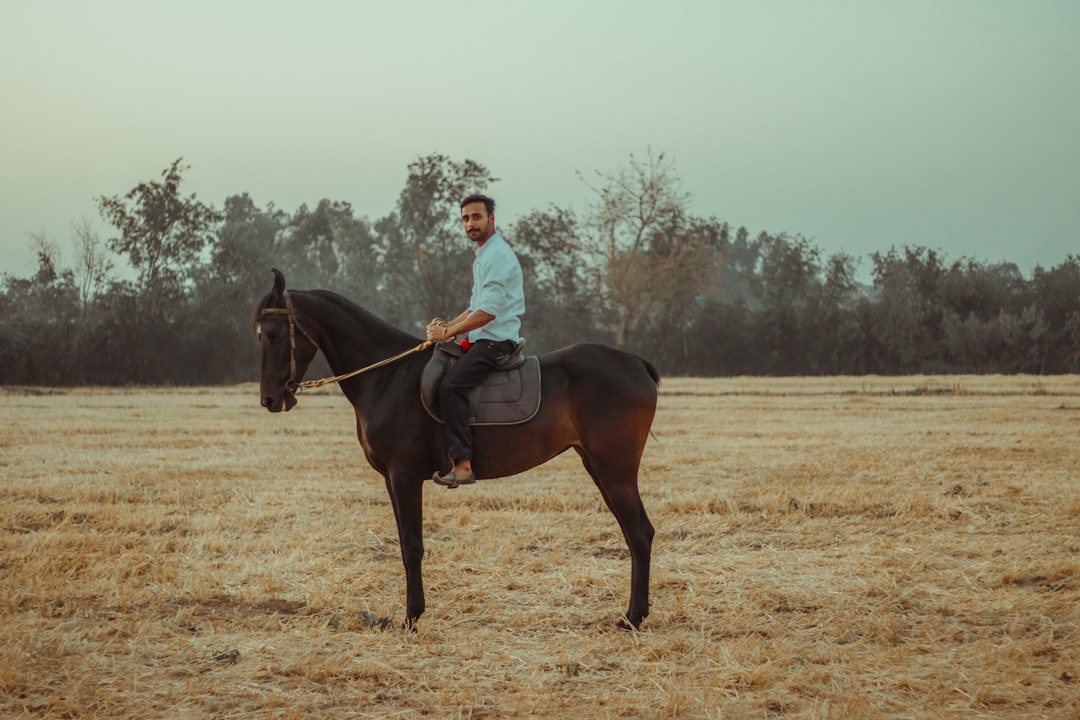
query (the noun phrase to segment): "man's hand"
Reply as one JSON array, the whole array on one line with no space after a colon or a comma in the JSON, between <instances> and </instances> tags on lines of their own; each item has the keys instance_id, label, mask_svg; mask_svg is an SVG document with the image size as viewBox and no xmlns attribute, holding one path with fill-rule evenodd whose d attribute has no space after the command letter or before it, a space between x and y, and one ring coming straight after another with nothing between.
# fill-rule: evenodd
<instances>
[{"instance_id":1,"label":"man's hand","mask_svg":"<svg viewBox=\"0 0 1080 720\"><path fill-rule=\"evenodd\" d=\"M450 337L447 331L448 324L440 318L434 318L429 324L426 329L426 338L430 341L440 341L449 339Z\"/></svg>"}]
</instances>

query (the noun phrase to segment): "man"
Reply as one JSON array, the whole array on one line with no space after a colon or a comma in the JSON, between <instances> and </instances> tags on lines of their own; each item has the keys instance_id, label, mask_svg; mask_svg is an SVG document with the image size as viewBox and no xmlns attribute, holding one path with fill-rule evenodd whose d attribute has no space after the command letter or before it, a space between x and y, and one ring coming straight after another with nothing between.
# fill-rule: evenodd
<instances>
[{"instance_id":1,"label":"man","mask_svg":"<svg viewBox=\"0 0 1080 720\"><path fill-rule=\"evenodd\" d=\"M433 478L438 484L451 488L476 482L472 466L472 435L470 425L469 392L486 378L492 370L514 352L520 342L520 316L525 312L522 271L515 253L495 229L495 200L482 194L473 194L461 201L460 208L465 232L476 245L473 267L473 286L468 308L449 322L434 320L427 326L427 339L437 341L465 337L461 344L467 351L446 374L440 388L440 400L446 443L453 467L445 476L436 472Z\"/></svg>"}]
</instances>

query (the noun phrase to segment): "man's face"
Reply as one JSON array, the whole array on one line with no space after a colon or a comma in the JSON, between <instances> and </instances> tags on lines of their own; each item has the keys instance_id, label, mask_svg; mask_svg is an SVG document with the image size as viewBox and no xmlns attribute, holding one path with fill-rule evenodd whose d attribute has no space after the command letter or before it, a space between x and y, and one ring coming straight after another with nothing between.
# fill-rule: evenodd
<instances>
[{"instance_id":1,"label":"man's face","mask_svg":"<svg viewBox=\"0 0 1080 720\"><path fill-rule=\"evenodd\" d=\"M485 241L494 234L494 227L493 216L488 216L484 202L473 202L465 205L461 210L464 229L469 238L475 242L481 242Z\"/></svg>"}]
</instances>

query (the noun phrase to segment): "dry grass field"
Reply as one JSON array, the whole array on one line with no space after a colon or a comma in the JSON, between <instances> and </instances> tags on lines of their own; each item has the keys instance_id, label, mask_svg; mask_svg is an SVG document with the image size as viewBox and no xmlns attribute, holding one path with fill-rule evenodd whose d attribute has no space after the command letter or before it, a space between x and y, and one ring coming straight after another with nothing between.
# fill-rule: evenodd
<instances>
[{"instance_id":1,"label":"dry grass field","mask_svg":"<svg viewBox=\"0 0 1080 720\"><path fill-rule=\"evenodd\" d=\"M451 491L428 484L425 495L427 612L415 633L402 631L404 580L392 514L381 480L361 458L350 407L335 388L306 394L292 413L271 416L258 406L257 388L70 390L0 389L0 718L109 718L1080 718L1080 377L963 377L665 380L642 476L642 494L655 526L651 615L637 634L614 628L628 600L629 559L614 521L572 452L524 475Z\"/></svg>"}]
</instances>

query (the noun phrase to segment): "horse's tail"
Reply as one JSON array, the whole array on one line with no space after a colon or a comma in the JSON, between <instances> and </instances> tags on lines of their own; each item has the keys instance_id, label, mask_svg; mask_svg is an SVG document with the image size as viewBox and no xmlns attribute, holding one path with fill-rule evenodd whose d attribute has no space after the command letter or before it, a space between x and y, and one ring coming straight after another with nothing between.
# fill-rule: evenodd
<instances>
[{"instance_id":1,"label":"horse's tail","mask_svg":"<svg viewBox=\"0 0 1080 720\"><path fill-rule=\"evenodd\" d=\"M643 358L642 357L642 362L647 372L657 387L659 387L661 383L660 374L654 365L649 361Z\"/></svg>"},{"instance_id":2,"label":"horse's tail","mask_svg":"<svg viewBox=\"0 0 1080 720\"><path fill-rule=\"evenodd\" d=\"M659 388L661 381L660 374L654 365L649 361L643 358L642 359L642 363L650 377L658 388ZM650 426L649 434L653 439L662 444L659 437L658 437Z\"/></svg>"}]
</instances>

